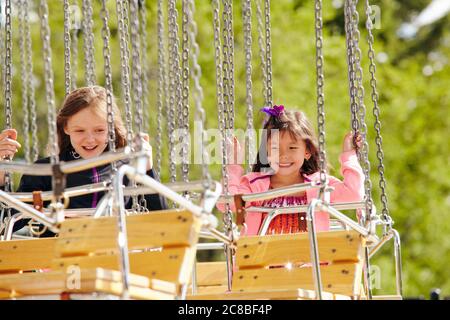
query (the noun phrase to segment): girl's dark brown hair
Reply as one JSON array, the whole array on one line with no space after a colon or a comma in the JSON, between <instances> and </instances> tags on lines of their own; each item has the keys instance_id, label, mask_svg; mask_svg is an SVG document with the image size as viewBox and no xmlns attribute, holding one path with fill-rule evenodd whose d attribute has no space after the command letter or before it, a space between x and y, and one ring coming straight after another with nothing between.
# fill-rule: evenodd
<instances>
[{"instance_id":1,"label":"girl's dark brown hair","mask_svg":"<svg viewBox=\"0 0 450 320\"><path fill-rule=\"evenodd\" d=\"M98 86L91 86L78 88L68 94L65 99L62 107L59 111L57 117L57 125L58 145L60 153L70 150L72 148L69 135L64 132L64 130L70 117L71 117L85 108L92 107L100 113L106 114L106 92L105 88ZM119 109L114 98L113 97L114 127L116 139L115 144L116 148L122 148L126 146L126 130L123 124Z\"/></svg>"},{"instance_id":2,"label":"girl's dark brown hair","mask_svg":"<svg viewBox=\"0 0 450 320\"><path fill-rule=\"evenodd\" d=\"M311 155L309 159L305 160L300 170L300 173L309 175L318 171L319 171L319 158L317 138L314 133L314 130L310 122L302 111L291 111L285 110L278 116L270 116L265 124L260 149L257 156L257 160L253 167L253 172L260 172L262 168L269 168L270 166L267 157L267 142L271 135L271 130L279 130L279 133L286 131L296 140L301 139L305 142L306 148L310 153ZM262 162L259 156L263 157Z\"/></svg>"}]
</instances>

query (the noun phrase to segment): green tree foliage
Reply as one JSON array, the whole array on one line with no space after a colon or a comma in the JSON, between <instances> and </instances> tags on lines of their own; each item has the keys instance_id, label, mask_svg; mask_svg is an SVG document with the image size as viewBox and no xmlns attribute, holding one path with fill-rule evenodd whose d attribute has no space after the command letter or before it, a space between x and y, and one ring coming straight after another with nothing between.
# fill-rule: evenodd
<instances>
[{"instance_id":1,"label":"green tree foliage","mask_svg":"<svg viewBox=\"0 0 450 320\"><path fill-rule=\"evenodd\" d=\"M379 100L381 111L385 171L388 187L389 209L402 238L404 289L405 296L427 296L431 288L440 287L445 295L450 295L449 267L450 259L449 189L450 183L448 139L449 127L449 89L450 25L448 16L428 26L422 28L413 40L400 40L396 33L401 23L409 21L429 4L431 0L378 0L371 3L380 7L380 28L374 30ZM304 110L316 122L316 95L314 17L313 1L299 0L273 0L271 10L274 103ZM350 121L343 11L342 1L324 1L324 27L325 89L327 158L332 167L331 173L339 176L338 156L344 134L350 130ZM207 112L207 128L217 128L217 117L211 1L196 1L197 9L195 16L199 28L197 40L200 46L200 62L203 75L201 82L205 96L203 104ZM42 148L47 140L45 89L43 77L42 42L39 35L40 27L36 1L32 1L31 24L37 105L39 109L39 138ZM52 51L57 106L61 105L64 95L64 62L62 1L49 1L50 10ZM246 128L245 82L241 2L234 0L236 103L236 128ZM359 7L365 88L366 119L369 128L371 171L375 204L380 211L375 134L373 127L371 92L369 82L366 34L364 30L364 0ZM156 80L157 76L156 1L147 1L149 46L148 59L150 86L150 135L156 136ZM395 289L394 273L393 246L390 242L373 258L372 263L381 269L381 287L377 293L393 293ZM257 41L256 22L253 18L253 93L255 109L254 119L258 128L263 118L257 111L263 104L261 73ZM17 20L14 18L14 41L13 122L18 129L22 126L20 67L18 48ZM114 1L109 1L114 91L120 98L120 67L117 24ZM96 68L99 83L104 84L101 29L98 1L94 1L94 19ZM81 36L79 37L78 86L83 86L84 68ZM211 165L210 169L214 179L221 179L220 165ZM166 149L163 160L163 180L167 182L168 164ZM200 178L200 169L193 165L191 179ZM19 140L23 143L23 132ZM19 153L17 160L24 155Z\"/></svg>"}]
</instances>

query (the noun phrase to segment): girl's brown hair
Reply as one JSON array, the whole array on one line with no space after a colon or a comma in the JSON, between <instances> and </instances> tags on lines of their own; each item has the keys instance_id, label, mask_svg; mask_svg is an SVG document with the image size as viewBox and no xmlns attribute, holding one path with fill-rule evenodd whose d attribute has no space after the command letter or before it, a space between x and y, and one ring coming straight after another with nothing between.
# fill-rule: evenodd
<instances>
[{"instance_id":1,"label":"girl's brown hair","mask_svg":"<svg viewBox=\"0 0 450 320\"><path fill-rule=\"evenodd\" d=\"M261 146L257 156L257 160L253 167L253 172L260 172L262 168L268 168L270 165L267 159L267 142L271 135L271 130L279 130L280 133L284 131L288 132L295 140L302 139L306 145L306 149L310 152L311 156L307 161L306 157L300 171L303 174L311 174L319 171L319 158L317 138L315 136L313 127L310 122L302 111L291 111L285 110L278 116L270 116L264 126ZM261 161L260 156L265 158Z\"/></svg>"},{"instance_id":2,"label":"girl's brown hair","mask_svg":"<svg viewBox=\"0 0 450 320\"><path fill-rule=\"evenodd\" d=\"M57 117L57 125L58 145L60 153L70 150L71 146L70 137L64 131L69 118L85 108L92 107L99 111L106 113L106 98L107 96L105 88L98 86L91 86L78 88L68 94L65 99L62 107L59 111ZM126 130L123 124L119 109L117 105L114 96L112 103L114 115L114 127L116 140L115 143L116 148L122 148L127 145L126 138Z\"/></svg>"}]
</instances>

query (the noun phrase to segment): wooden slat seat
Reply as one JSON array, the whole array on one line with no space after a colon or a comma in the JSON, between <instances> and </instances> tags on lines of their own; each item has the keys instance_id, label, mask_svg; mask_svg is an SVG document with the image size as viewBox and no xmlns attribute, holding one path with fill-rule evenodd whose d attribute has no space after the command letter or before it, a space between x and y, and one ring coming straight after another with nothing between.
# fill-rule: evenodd
<instances>
[{"instance_id":1,"label":"wooden slat seat","mask_svg":"<svg viewBox=\"0 0 450 320\"><path fill-rule=\"evenodd\" d=\"M264 299L264 297L272 299L304 299L313 297L308 290L314 290L314 285L310 253L309 237L307 233L243 237L237 242L235 271L233 275L231 292L209 292L206 288L198 292L197 296L191 299ZM358 233L354 231L331 231L317 233L322 284L325 298L331 299L358 298L361 290L362 264L362 241Z\"/></svg>"},{"instance_id":2,"label":"wooden slat seat","mask_svg":"<svg viewBox=\"0 0 450 320\"><path fill-rule=\"evenodd\" d=\"M98 268L95 269L80 269L80 273L76 275L61 270L44 272L33 272L9 274L4 274L0 275L0 290L3 298L15 298L24 296L43 295L59 295L73 293L99 293L115 295L120 295L122 291L121 273L116 271L102 269ZM149 279L146 277L130 274L130 286L129 293L131 298L138 299L171 299L174 295L167 294L149 289Z\"/></svg>"},{"instance_id":3,"label":"wooden slat seat","mask_svg":"<svg viewBox=\"0 0 450 320\"><path fill-rule=\"evenodd\" d=\"M40 283L39 277L45 278L54 276L60 281L70 268L76 267L83 271L101 268L112 271L120 271L117 241L117 217L102 217L100 218L85 218L66 220L60 225L60 232L57 238L47 239L0 241L0 272L12 290L14 281L21 283L22 279L30 277ZM202 222L190 212L185 210L165 210L144 214L127 216L127 231L131 274L143 276L149 280L146 289L161 293L160 298L174 297L181 294L181 287L189 283L196 252L196 247ZM101 287L110 288L114 292L119 292L121 287L115 283L102 281ZM17 272L34 270L45 269L44 273L29 273L17 274ZM8 286L3 289L9 291Z\"/></svg>"}]
</instances>

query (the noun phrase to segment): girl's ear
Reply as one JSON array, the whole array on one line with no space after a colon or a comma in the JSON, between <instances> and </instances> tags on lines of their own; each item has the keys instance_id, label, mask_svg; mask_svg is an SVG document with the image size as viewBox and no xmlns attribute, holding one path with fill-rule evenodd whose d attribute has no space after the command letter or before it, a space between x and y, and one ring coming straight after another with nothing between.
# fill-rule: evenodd
<instances>
[{"instance_id":1,"label":"girl's ear","mask_svg":"<svg viewBox=\"0 0 450 320\"><path fill-rule=\"evenodd\" d=\"M311 155L310 151L308 150L306 150L305 153L305 159L308 160L310 159Z\"/></svg>"},{"instance_id":2,"label":"girl's ear","mask_svg":"<svg viewBox=\"0 0 450 320\"><path fill-rule=\"evenodd\" d=\"M64 133L67 135L69 135L67 128L67 125L65 125L64 128Z\"/></svg>"}]
</instances>

